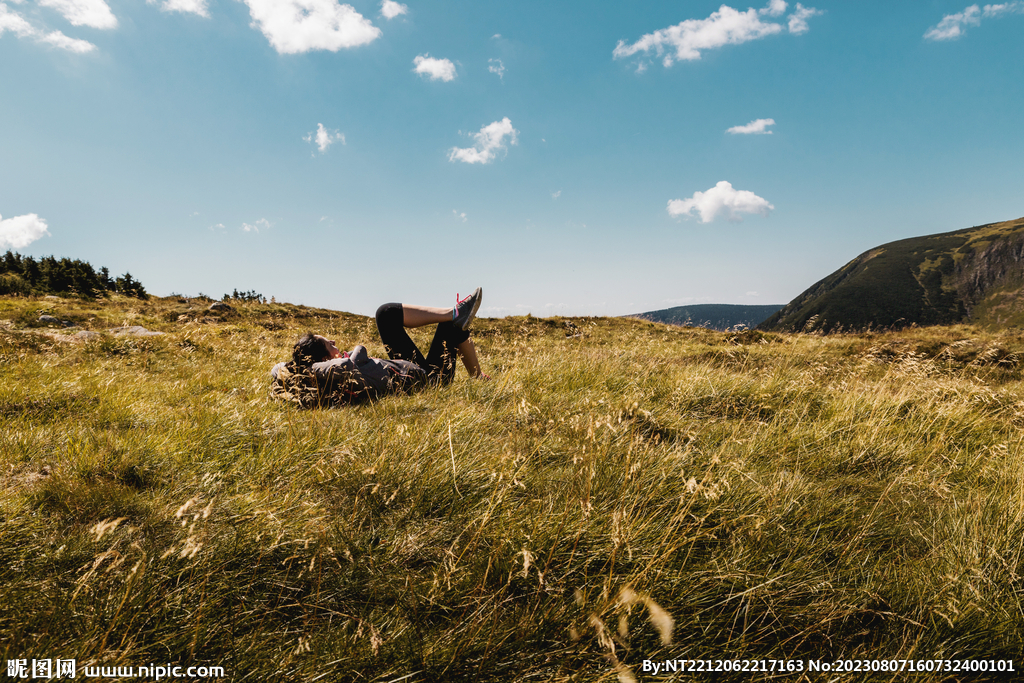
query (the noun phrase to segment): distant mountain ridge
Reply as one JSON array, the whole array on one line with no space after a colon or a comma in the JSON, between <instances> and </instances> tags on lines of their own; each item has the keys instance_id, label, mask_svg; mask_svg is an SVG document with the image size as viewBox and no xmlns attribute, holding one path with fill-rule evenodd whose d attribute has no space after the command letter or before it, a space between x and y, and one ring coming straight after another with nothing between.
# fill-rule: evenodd
<instances>
[{"instance_id":1,"label":"distant mountain ridge","mask_svg":"<svg viewBox=\"0 0 1024 683\"><path fill-rule=\"evenodd\" d=\"M948 232L906 239L885 244L867 251L812 286L759 325L759 329L781 331L889 328L969 322L992 327L1024 325L1024 218Z\"/></svg>"},{"instance_id":2,"label":"distant mountain ridge","mask_svg":"<svg viewBox=\"0 0 1024 683\"><path fill-rule=\"evenodd\" d=\"M636 314L629 316L668 324L702 327L718 330L730 330L740 325L753 328L784 306L780 304L766 305L700 304L695 304Z\"/></svg>"}]
</instances>

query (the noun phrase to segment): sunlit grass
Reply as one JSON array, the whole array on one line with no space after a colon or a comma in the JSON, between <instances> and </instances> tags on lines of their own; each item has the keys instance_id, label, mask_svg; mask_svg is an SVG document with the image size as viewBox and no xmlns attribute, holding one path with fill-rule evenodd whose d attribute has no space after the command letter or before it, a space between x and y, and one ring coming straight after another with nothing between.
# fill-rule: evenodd
<instances>
[{"instance_id":1,"label":"sunlit grass","mask_svg":"<svg viewBox=\"0 0 1024 683\"><path fill-rule=\"evenodd\" d=\"M130 665L164 662L223 665L235 680L468 680L642 680L640 660L690 658L1014 658L1024 649L1021 565L1024 512L1020 335L961 327L836 336L714 333L621 319L481 319L473 329L490 382L469 381L352 408L308 412L268 399L268 370L309 327L382 355L371 319L282 305L242 304L236 314L216 317L185 301L116 299L104 305L47 299L2 299L1 365L0 646L7 658L76 657L79 662ZM166 332L160 337L71 339L64 330L23 329L45 308L97 331L127 322Z\"/></svg>"}]
</instances>

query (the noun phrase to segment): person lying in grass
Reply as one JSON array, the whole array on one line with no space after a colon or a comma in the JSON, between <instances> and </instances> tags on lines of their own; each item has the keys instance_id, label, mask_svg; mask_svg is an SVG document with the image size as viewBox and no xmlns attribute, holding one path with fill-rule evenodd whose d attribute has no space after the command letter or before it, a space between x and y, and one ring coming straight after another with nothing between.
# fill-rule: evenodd
<instances>
[{"instance_id":1,"label":"person lying in grass","mask_svg":"<svg viewBox=\"0 0 1024 683\"><path fill-rule=\"evenodd\" d=\"M294 344L291 362L279 363L272 369L272 396L310 407L345 405L379 398L396 392L407 392L428 384L446 385L455 378L456 356L460 357L470 377L485 379L469 330L480 304L483 290L478 289L451 309L392 303L381 305L375 313L378 332L388 354L388 360L369 357L364 345L357 345L348 352L339 351L333 340L311 332L305 334ZM437 327L427 355L423 356L405 330L435 323Z\"/></svg>"}]
</instances>

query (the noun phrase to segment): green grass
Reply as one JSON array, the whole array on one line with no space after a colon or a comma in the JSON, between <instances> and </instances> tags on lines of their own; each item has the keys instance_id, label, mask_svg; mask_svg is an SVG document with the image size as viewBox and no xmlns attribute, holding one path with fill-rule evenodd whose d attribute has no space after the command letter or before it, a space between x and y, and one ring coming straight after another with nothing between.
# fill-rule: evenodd
<instances>
[{"instance_id":1,"label":"green grass","mask_svg":"<svg viewBox=\"0 0 1024 683\"><path fill-rule=\"evenodd\" d=\"M382 355L372 319L278 304L244 304L233 314L214 317L177 299L114 299L107 303L0 298L0 362L5 380L0 389L0 648L6 658L76 657L79 665L222 665L235 681L535 681L642 681L641 659L1017 658L1024 649L1024 565L1023 338L963 326L853 335L732 334L607 318L479 320L473 331L490 383L460 377L454 385L351 408L307 412L269 400L267 371L308 327ZM61 330L26 329L44 308L96 331L127 322L167 332L160 337L69 340ZM953 680L922 673L914 681Z\"/></svg>"}]
</instances>

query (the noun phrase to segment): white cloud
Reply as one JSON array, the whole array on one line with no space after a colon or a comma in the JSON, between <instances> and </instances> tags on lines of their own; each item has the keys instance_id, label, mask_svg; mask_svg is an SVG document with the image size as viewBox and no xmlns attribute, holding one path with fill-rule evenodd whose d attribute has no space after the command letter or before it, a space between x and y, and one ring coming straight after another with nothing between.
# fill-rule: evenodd
<instances>
[{"instance_id":1,"label":"white cloud","mask_svg":"<svg viewBox=\"0 0 1024 683\"><path fill-rule=\"evenodd\" d=\"M459 212L453 209L452 212L456 220L460 220L463 222L467 222L467 214L464 212Z\"/></svg>"},{"instance_id":2,"label":"white cloud","mask_svg":"<svg viewBox=\"0 0 1024 683\"><path fill-rule=\"evenodd\" d=\"M786 28L782 24L771 21L764 21L761 17L775 17L784 14L787 4L778 0L771 0L767 6L760 10L749 9L743 13L724 4L706 19L690 19L643 36L631 45L620 40L612 54L616 59L629 57L638 53L649 54L652 50L661 58L665 67L671 66L675 61L697 60L701 58L701 50L715 49L729 44L739 44L784 32ZM798 3L793 13L789 16L788 29L790 33L801 33L807 30L806 19L822 12L813 8L806 8ZM637 71L641 73L647 68L642 62Z\"/></svg>"},{"instance_id":3,"label":"white cloud","mask_svg":"<svg viewBox=\"0 0 1024 683\"><path fill-rule=\"evenodd\" d=\"M109 6L102 0L39 0L39 5L52 8L57 11L74 26L86 26L101 29L111 29L117 27L118 21L111 11Z\"/></svg>"},{"instance_id":4,"label":"white cloud","mask_svg":"<svg viewBox=\"0 0 1024 683\"><path fill-rule=\"evenodd\" d=\"M224 231L225 227L223 223L218 223L209 227L211 231L215 230L219 230Z\"/></svg>"},{"instance_id":5,"label":"white cloud","mask_svg":"<svg viewBox=\"0 0 1024 683\"><path fill-rule=\"evenodd\" d=\"M788 29L791 34L799 35L808 31L809 27L806 20L817 15L821 15L825 11L812 8L807 8L797 3L794 11L788 18Z\"/></svg>"},{"instance_id":6,"label":"white cloud","mask_svg":"<svg viewBox=\"0 0 1024 683\"><path fill-rule=\"evenodd\" d=\"M509 144L516 145L518 132L513 128L509 118L505 117L500 121L496 121L481 128L481 130L473 135L475 142L474 147L464 148L451 148L448 159L453 162L457 160L470 164L477 163L486 164L493 160L499 151L506 151L505 138L509 137Z\"/></svg>"},{"instance_id":7,"label":"white cloud","mask_svg":"<svg viewBox=\"0 0 1024 683\"><path fill-rule=\"evenodd\" d=\"M316 144L319 151L322 155L334 142L341 142L344 146L346 142L344 134L336 130L327 129L320 123L318 123L316 133L311 132L302 138L304 141Z\"/></svg>"},{"instance_id":8,"label":"white cloud","mask_svg":"<svg viewBox=\"0 0 1024 683\"><path fill-rule=\"evenodd\" d=\"M557 200L560 196L562 192L563 191L559 190L557 191L552 193L551 196L553 200Z\"/></svg>"},{"instance_id":9,"label":"white cloud","mask_svg":"<svg viewBox=\"0 0 1024 683\"><path fill-rule=\"evenodd\" d=\"M0 36L8 30L20 38L33 38L38 42L62 49L78 53L85 53L96 49L96 46L88 41L70 38L60 31L53 31L45 34L18 14L10 11L4 3L0 1Z\"/></svg>"},{"instance_id":10,"label":"white cloud","mask_svg":"<svg viewBox=\"0 0 1024 683\"><path fill-rule=\"evenodd\" d=\"M378 38L382 32L348 4L341 4L334 0L243 0L248 5L253 22L252 26L259 29L279 54L294 54L317 50L337 51L344 48L351 48L367 44Z\"/></svg>"},{"instance_id":11,"label":"white cloud","mask_svg":"<svg viewBox=\"0 0 1024 683\"><path fill-rule=\"evenodd\" d=\"M745 125L730 127L726 132L732 134L771 134L774 132L766 128L775 124L774 119L757 119Z\"/></svg>"},{"instance_id":12,"label":"white cloud","mask_svg":"<svg viewBox=\"0 0 1024 683\"><path fill-rule=\"evenodd\" d=\"M38 37L40 42L73 52L82 54L90 52L97 47L93 44L84 40L71 38L67 36L60 31L53 31L45 35Z\"/></svg>"},{"instance_id":13,"label":"white cloud","mask_svg":"<svg viewBox=\"0 0 1024 683\"><path fill-rule=\"evenodd\" d=\"M452 81L457 75L454 63L449 60L444 58L440 59L429 57L429 53L414 58L415 67L414 72L421 75L426 75L432 80L441 80L447 82Z\"/></svg>"},{"instance_id":14,"label":"white cloud","mask_svg":"<svg viewBox=\"0 0 1024 683\"><path fill-rule=\"evenodd\" d=\"M408 13L408 6L392 0L383 0L381 4L381 13L385 18L389 20Z\"/></svg>"},{"instance_id":15,"label":"white cloud","mask_svg":"<svg viewBox=\"0 0 1024 683\"><path fill-rule=\"evenodd\" d=\"M735 189L728 181L721 181L705 192L696 191L691 198L670 200L667 207L668 213L672 216L691 216L694 210L698 211L701 223L709 223L722 214L727 214L728 220L740 222L742 213L766 215L775 207L764 199L749 191Z\"/></svg>"},{"instance_id":16,"label":"white cloud","mask_svg":"<svg viewBox=\"0 0 1024 683\"><path fill-rule=\"evenodd\" d=\"M246 232L254 232L259 233L261 229L266 229L271 226L270 222L264 218L261 218L253 224L243 223L241 229Z\"/></svg>"},{"instance_id":17,"label":"white cloud","mask_svg":"<svg viewBox=\"0 0 1024 683\"><path fill-rule=\"evenodd\" d=\"M30 37L38 33L23 17L16 13L10 11L4 3L0 2L0 36L6 31L10 31L19 37Z\"/></svg>"},{"instance_id":18,"label":"white cloud","mask_svg":"<svg viewBox=\"0 0 1024 683\"><path fill-rule=\"evenodd\" d=\"M1004 14L1017 13L1024 13L1024 2L1018 1L998 4L989 4L981 8L976 4L967 7L961 12L947 15L935 26L930 28L924 35L925 39L936 41L956 39L963 35L967 26L975 26L980 25L981 18L993 18Z\"/></svg>"},{"instance_id":19,"label":"white cloud","mask_svg":"<svg viewBox=\"0 0 1024 683\"><path fill-rule=\"evenodd\" d=\"M501 59L488 59L488 71L497 75L503 80L503 75L505 71L505 68Z\"/></svg>"},{"instance_id":20,"label":"white cloud","mask_svg":"<svg viewBox=\"0 0 1024 683\"><path fill-rule=\"evenodd\" d=\"M49 234L46 221L39 218L37 214L32 213L7 219L0 218L0 248L9 248L18 249L23 248L42 237ZM0 19L4 16L0 13Z\"/></svg>"},{"instance_id":21,"label":"white cloud","mask_svg":"<svg viewBox=\"0 0 1024 683\"><path fill-rule=\"evenodd\" d=\"M209 18L207 0L164 0L160 5L161 11L168 12L191 13L205 18ZM157 4L158 0L147 0L147 4Z\"/></svg>"},{"instance_id":22,"label":"white cloud","mask_svg":"<svg viewBox=\"0 0 1024 683\"><path fill-rule=\"evenodd\" d=\"M755 291L749 291L744 294L747 296L754 297L758 297L760 296L759 292Z\"/></svg>"},{"instance_id":23,"label":"white cloud","mask_svg":"<svg viewBox=\"0 0 1024 683\"><path fill-rule=\"evenodd\" d=\"M979 25L981 10L977 5L972 5L959 13L947 15L935 26L930 29L925 33L924 38L931 40L947 40L960 37L967 25Z\"/></svg>"},{"instance_id":24,"label":"white cloud","mask_svg":"<svg viewBox=\"0 0 1024 683\"><path fill-rule=\"evenodd\" d=\"M503 36L499 33L495 33L497 34L493 34L491 38L494 39L501 39L502 37Z\"/></svg>"},{"instance_id":25,"label":"white cloud","mask_svg":"<svg viewBox=\"0 0 1024 683\"><path fill-rule=\"evenodd\" d=\"M983 13L986 18L991 17L996 17L1001 14L1010 13L1024 13L1024 2L1018 0L1006 3L985 5L983 9Z\"/></svg>"},{"instance_id":26,"label":"white cloud","mask_svg":"<svg viewBox=\"0 0 1024 683\"><path fill-rule=\"evenodd\" d=\"M5 31L9 31L19 38L26 38L37 35L39 32L28 23L25 17L15 12L10 11L4 3L0 2L0 37Z\"/></svg>"}]
</instances>

